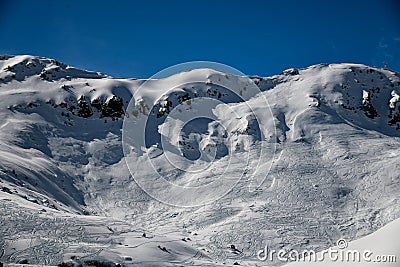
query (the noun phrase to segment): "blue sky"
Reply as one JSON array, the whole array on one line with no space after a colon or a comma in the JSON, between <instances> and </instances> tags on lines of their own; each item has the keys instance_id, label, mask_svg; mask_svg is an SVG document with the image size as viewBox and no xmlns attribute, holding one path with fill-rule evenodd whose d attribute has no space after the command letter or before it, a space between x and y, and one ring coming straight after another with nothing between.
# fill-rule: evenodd
<instances>
[{"instance_id":1,"label":"blue sky","mask_svg":"<svg viewBox=\"0 0 400 267\"><path fill-rule=\"evenodd\" d=\"M289 67L305 67L318 63L354 62L383 67L383 61L387 61L389 68L400 71L400 4L395 0L385 0L285 1L217 1L100 1L62 1L0 0L0 54L31 54L54 58L76 67L103 72L110 75L121 77L149 77L162 69L182 62L198 60L214 61L229 65L249 75L259 75L264 76L276 74Z\"/></svg>"}]
</instances>

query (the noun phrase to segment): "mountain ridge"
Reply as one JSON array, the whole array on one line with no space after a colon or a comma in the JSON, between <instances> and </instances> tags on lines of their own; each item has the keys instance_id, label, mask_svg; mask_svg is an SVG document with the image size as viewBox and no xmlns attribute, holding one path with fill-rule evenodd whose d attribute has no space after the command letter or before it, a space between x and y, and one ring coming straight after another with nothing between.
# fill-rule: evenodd
<instances>
[{"instance_id":1,"label":"mountain ridge","mask_svg":"<svg viewBox=\"0 0 400 267\"><path fill-rule=\"evenodd\" d=\"M114 259L129 265L120 251L136 255L134 236L140 237L140 232L151 232L168 245L169 255L150 242L144 253L167 263L181 262L196 255L190 262L216 265L238 261L245 265L259 265L255 253L269 241L271 248L314 248L320 250L333 244L341 236L350 241L371 233L400 216L399 201L399 176L396 166L400 153L400 78L397 72L355 64L318 64L302 69L289 69L272 77L238 76L204 68L180 73L163 79L115 79L97 72L82 71L53 60L29 56L0 56L0 182L2 202L2 212L19 207L24 215L40 222L46 217L62 217L72 236L53 234L50 244L60 250L48 256L50 249L38 250L41 238L48 232L36 223L31 229L42 229L36 233L25 230L30 228L19 221L15 231L33 241L13 251L16 242L10 229L17 219L10 215L1 223L3 253L0 258L10 262L25 257L35 258L34 263L56 263L84 248L93 252L99 247L106 247L99 258ZM163 187L162 179L183 187L201 188L197 191L182 192L176 187ZM85 237L77 238L76 222L84 228ZM95 241L93 228L99 229L103 240ZM47 231L61 226L55 221ZM62 237L68 245L64 246L58 240ZM141 260L151 265L149 256ZM283 264L274 260L273 265Z\"/></svg>"}]
</instances>

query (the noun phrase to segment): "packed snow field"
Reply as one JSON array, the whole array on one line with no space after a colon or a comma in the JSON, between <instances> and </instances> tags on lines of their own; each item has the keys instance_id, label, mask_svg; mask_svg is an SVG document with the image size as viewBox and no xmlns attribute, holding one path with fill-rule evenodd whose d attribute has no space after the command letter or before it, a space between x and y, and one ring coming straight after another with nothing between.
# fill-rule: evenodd
<instances>
[{"instance_id":1,"label":"packed snow field","mask_svg":"<svg viewBox=\"0 0 400 267\"><path fill-rule=\"evenodd\" d=\"M222 266L238 264L246 266L284 265L277 259L267 262L258 260L257 252L268 244L270 249L298 250L309 249L319 251L335 245L338 239L356 240L374 232L400 216L400 175L398 165L400 157L400 78L398 72L356 64L321 64L302 69L290 69L271 77L239 76L210 69L197 69L179 73L163 79L116 79L100 73L80 70L51 59L29 56L0 56L0 240L0 261L8 263L24 263L54 265L67 262L84 265L125 266Z\"/></svg>"}]
</instances>

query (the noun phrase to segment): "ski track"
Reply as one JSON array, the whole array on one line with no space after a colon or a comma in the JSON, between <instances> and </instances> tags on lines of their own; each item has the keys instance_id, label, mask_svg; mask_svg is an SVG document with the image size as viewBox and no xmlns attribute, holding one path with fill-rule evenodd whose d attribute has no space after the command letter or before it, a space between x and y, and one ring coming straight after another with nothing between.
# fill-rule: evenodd
<instances>
[{"instance_id":1,"label":"ski track","mask_svg":"<svg viewBox=\"0 0 400 267\"><path fill-rule=\"evenodd\" d=\"M118 91L124 101L123 112L128 112L127 105L133 94L136 106L133 115L138 126L150 117L156 126L165 122L149 111L165 111L178 101L177 93L187 93L185 99L195 93L210 97L209 92L213 84L225 82L242 94L242 85L249 86L245 78L203 69L183 73L161 80L152 80L147 92L135 91L143 81L116 79L95 73L72 69L47 59L24 56L1 59L5 66L0 72L1 115L0 132L1 149L0 154L0 261L12 263L25 259L34 264L55 265L77 255L81 260L98 258L135 266L224 266L237 262L245 266L263 266L255 254L267 244L270 249L313 249L319 251L331 246L340 238L355 240L373 232L400 217L400 179L397 168L400 152L400 137L394 126L387 126L387 102L393 90L399 90L398 74L385 70L355 64L317 65L266 78L252 78L262 89L258 96L246 96L246 101L231 104L232 111L224 113L224 109L217 105L212 107L221 122L229 122L224 129L243 151L229 154L238 168L225 173L223 157L202 175L195 177L198 183L223 173L225 178L233 179L230 175L244 174L231 191L211 204L189 208L184 208L161 203L144 192L126 167L122 144L122 119L106 117L97 109L88 119L77 116L71 111L77 108L80 96L90 105L94 99L111 100ZM252 169L239 164L248 156L256 157L258 151L251 153L255 143L266 150L259 166L261 175L269 171L268 176L255 190L250 190ZM206 86L196 84L198 91L182 87L167 93L168 86L206 77ZM251 127L253 120L247 104L256 105L255 113L262 120L260 140ZM165 175L180 182L193 180L184 171L167 170ZM16 82L6 65L16 69L29 66L36 64L30 77L15 71ZM368 108L363 101L374 103L378 117L371 119L365 115ZM264 99L270 101L272 116L265 114ZM142 172L151 184L154 172ZM48 77L44 80L37 77L43 70ZM138 145L135 151L150 152ZM232 119L234 112L241 115L239 119ZM371 99L362 97L366 89ZM275 260L271 265L283 265ZM154 160L161 161L160 153Z\"/></svg>"}]
</instances>

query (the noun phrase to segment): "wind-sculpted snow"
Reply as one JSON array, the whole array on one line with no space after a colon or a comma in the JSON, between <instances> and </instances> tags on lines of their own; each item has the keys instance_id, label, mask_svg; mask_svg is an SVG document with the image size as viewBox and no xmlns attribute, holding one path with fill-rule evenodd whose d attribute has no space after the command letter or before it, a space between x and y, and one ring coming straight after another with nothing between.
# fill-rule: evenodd
<instances>
[{"instance_id":1,"label":"wind-sculpted snow","mask_svg":"<svg viewBox=\"0 0 400 267\"><path fill-rule=\"evenodd\" d=\"M400 176L397 166L400 156L400 79L397 72L355 64L316 65L303 69L290 69L271 77L246 76L227 66L209 65L220 70L213 70L202 64L191 63L185 66L191 70L168 75L162 72L148 80L114 79L103 74L75 69L54 60L29 56L0 56L0 252L0 261L14 263L24 260L37 264L54 264L71 260L77 264L90 265L92 260L103 261L111 266L117 264L139 266L213 266L239 264L247 266L282 265L279 261L261 262L255 254L267 244L270 249L310 249L321 250L331 246L340 238L351 241L371 233L400 217Z\"/></svg>"},{"instance_id":2,"label":"wind-sculpted snow","mask_svg":"<svg viewBox=\"0 0 400 267\"><path fill-rule=\"evenodd\" d=\"M257 143L264 138L259 126L261 121L253 110L260 109L263 114L272 117L268 102L262 96L258 98L265 101L260 105L255 106L247 99L263 93L250 78L243 76L234 76L208 69L198 69L174 75L159 81L162 86L156 84L154 78L142 83L135 91L126 112L135 116L125 117L123 128L123 144L127 165L135 181L148 195L161 202L180 207L191 207L211 203L229 192L244 175L253 176L260 161L271 161L274 155L274 145L266 155L265 147ZM244 103L249 114L241 119L241 113L235 112L234 104ZM230 121L220 120L229 111L231 119L240 117L233 126ZM260 177L268 175L265 169ZM142 106L148 107L143 113ZM157 86L162 87L156 91Z\"/></svg>"}]
</instances>

